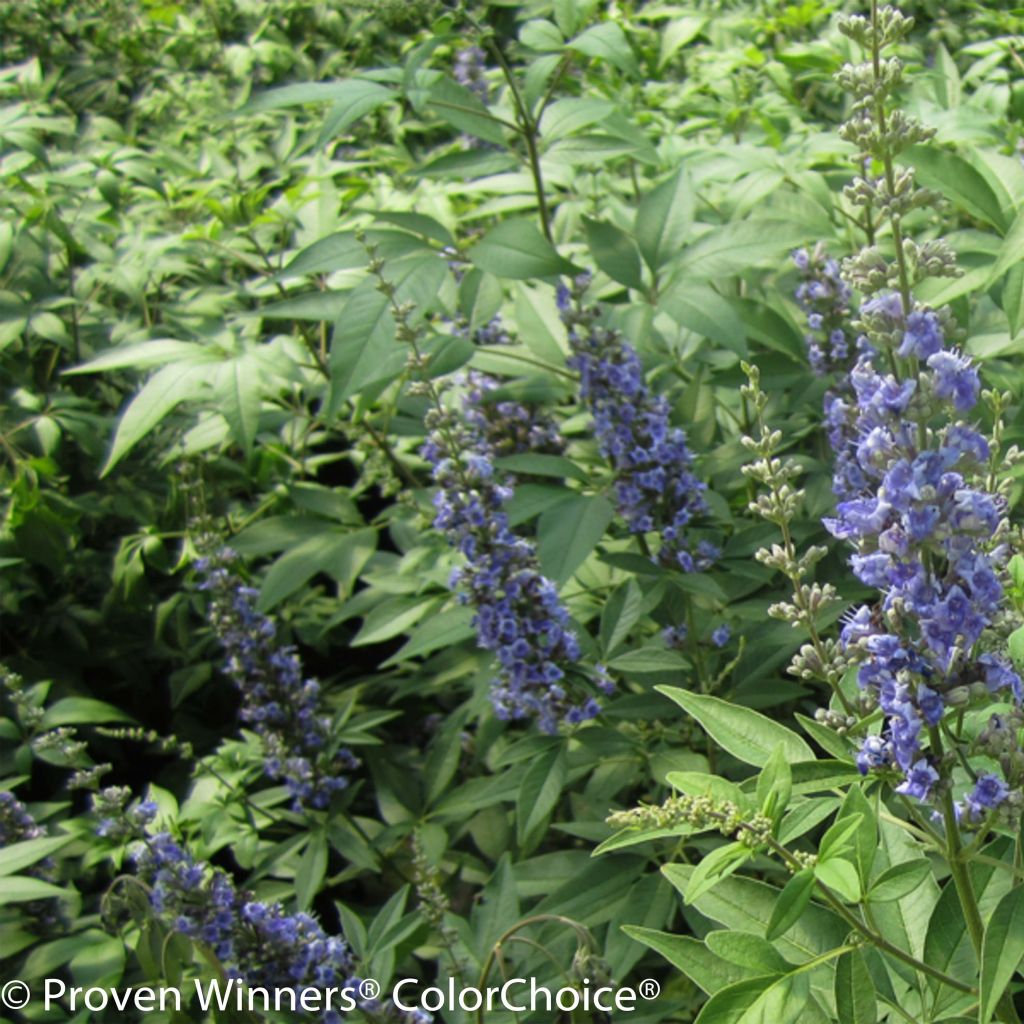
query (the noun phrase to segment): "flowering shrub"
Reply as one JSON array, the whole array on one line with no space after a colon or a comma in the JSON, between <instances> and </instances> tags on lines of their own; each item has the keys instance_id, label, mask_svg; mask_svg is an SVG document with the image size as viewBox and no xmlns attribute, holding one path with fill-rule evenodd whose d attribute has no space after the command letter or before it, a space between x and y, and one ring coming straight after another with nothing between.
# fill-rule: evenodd
<instances>
[{"instance_id":1,"label":"flowering shrub","mask_svg":"<svg viewBox=\"0 0 1024 1024\"><path fill-rule=\"evenodd\" d=\"M1019 12L992 5L593 4L297 1L23 3L0 3L0 162L8 202L0 212L0 962L30 993L2 985L3 1019L78 1022L150 987L178 994L182 1021L234 1020L202 994L229 984L243 1021L517 1022L646 1020L653 1024L1019 1024L1024 990L1020 832L1024 795L1024 555L1020 532L1024 301Z\"/></svg>"}]
</instances>

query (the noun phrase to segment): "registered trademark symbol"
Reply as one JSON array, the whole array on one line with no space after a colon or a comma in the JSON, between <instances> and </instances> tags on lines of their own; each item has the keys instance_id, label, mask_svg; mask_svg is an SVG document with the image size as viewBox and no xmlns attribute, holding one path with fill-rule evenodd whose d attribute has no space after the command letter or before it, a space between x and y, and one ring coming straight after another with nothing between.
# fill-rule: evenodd
<instances>
[{"instance_id":1,"label":"registered trademark symbol","mask_svg":"<svg viewBox=\"0 0 1024 1024\"><path fill-rule=\"evenodd\" d=\"M369 978L361 981L359 985L359 990L360 996L364 999L375 999L380 995L381 987L379 983L375 979Z\"/></svg>"},{"instance_id":2,"label":"registered trademark symbol","mask_svg":"<svg viewBox=\"0 0 1024 1024\"><path fill-rule=\"evenodd\" d=\"M646 979L639 984L638 990L643 998L647 1000L654 1000L660 995L660 985L655 979Z\"/></svg>"}]
</instances>

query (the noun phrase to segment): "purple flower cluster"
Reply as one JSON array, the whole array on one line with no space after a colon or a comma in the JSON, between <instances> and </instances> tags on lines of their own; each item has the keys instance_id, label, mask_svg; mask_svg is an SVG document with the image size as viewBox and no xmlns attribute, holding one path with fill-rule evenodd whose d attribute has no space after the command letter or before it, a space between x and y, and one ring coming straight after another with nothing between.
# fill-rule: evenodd
<instances>
[{"instance_id":1,"label":"purple flower cluster","mask_svg":"<svg viewBox=\"0 0 1024 1024\"><path fill-rule=\"evenodd\" d=\"M0 849L18 843L45 837L48 832L37 823L25 806L9 791L0 791ZM52 931L63 923L58 904L54 899L30 900L19 905L26 923L31 923L33 930L44 933ZM24 875L43 881L54 882L56 868L52 858L47 857L24 869Z\"/></svg>"},{"instance_id":2,"label":"purple flower cluster","mask_svg":"<svg viewBox=\"0 0 1024 1024\"><path fill-rule=\"evenodd\" d=\"M655 558L663 566L687 572L706 570L719 555L718 548L705 540L692 544L687 532L694 518L705 512L704 485L692 472L692 457L684 430L670 424L668 400L653 393L646 383L638 353L615 332L596 323L597 311L572 305L573 295L581 296L587 281L577 281L573 292L561 284L558 291L558 306L568 329L572 353L567 364L581 375L581 397L593 416L595 433L602 455L609 460L616 474L615 490L618 511L633 534L659 533L660 542Z\"/></svg>"},{"instance_id":3,"label":"purple flower cluster","mask_svg":"<svg viewBox=\"0 0 1024 1024\"><path fill-rule=\"evenodd\" d=\"M137 874L150 886L150 904L155 912L168 918L174 930L208 947L227 969L228 976L243 981L246 986L272 989L337 988L349 982L354 965L350 950L343 939L326 934L318 922L306 913L287 914L280 904L257 901L238 891L227 873L196 861L168 832L153 835L145 834L140 848L132 855ZM342 1017L334 1010L327 1010L320 1018L323 1024L338 1024Z\"/></svg>"},{"instance_id":4,"label":"purple flower cluster","mask_svg":"<svg viewBox=\"0 0 1024 1024\"><path fill-rule=\"evenodd\" d=\"M878 371L871 356L863 357L849 376L857 412L856 441L850 455L864 482L858 494L838 503L836 517L824 520L832 535L855 545L850 564L858 580L882 593L879 615L862 606L849 618L842 632L843 646L861 651L858 685L875 699L887 718L882 735L865 738L857 759L859 769L898 768L905 777L896 791L926 801L941 779L941 766L924 741L950 705L962 706L974 693L1006 693L1019 703L1023 695L1020 677L1002 656L986 651L986 632L996 619L1004 593L997 573L1006 555L1005 546L993 541L1004 512L1002 500L976 484L989 457L989 444L975 429L955 417L971 411L980 392L977 371L963 355L944 348L943 328L936 314L922 309L904 317L900 297L886 293L863 304L862 315L874 338L883 338L907 369L904 375ZM986 805L1002 791L988 784L968 798L968 807Z\"/></svg>"},{"instance_id":5,"label":"purple flower cluster","mask_svg":"<svg viewBox=\"0 0 1024 1024\"><path fill-rule=\"evenodd\" d=\"M210 594L209 621L227 657L222 670L237 684L242 696L241 719L263 739L266 749L264 771L274 781L283 781L293 799L293 808L326 809L333 794L349 785L345 772L359 765L349 750L332 746L330 717L323 713L319 682L304 677L302 665L294 647L278 643L275 623L255 607L258 591L245 585L235 570L237 555L226 548L217 553L197 560L195 567L202 578L198 588Z\"/></svg>"},{"instance_id":6,"label":"purple flower cluster","mask_svg":"<svg viewBox=\"0 0 1024 1024\"><path fill-rule=\"evenodd\" d=\"M490 397L501 387L497 379L476 371L469 371L459 382L463 387L463 416L467 427L482 439L481 443L496 457L526 453L561 454L566 446L554 420L534 407L521 402L507 400L495 401Z\"/></svg>"},{"instance_id":7,"label":"purple flower cluster","mask_svg":"<svg viewBox=\"0 0 1024 1024\"><path fill-rule=\"evenodd\" d=\"M806 316L809 331L805 336L810 364L814 373L819 376L838 370L848 370L852 351L848 329L851 289L841 277L838 261L827 256L820 242L810 254L805 248L792 253L793 262L802 275L802 281L795 291L796 301Z\"/></svg>"},{"instance_id":8,"label":"purple flower cluster","mask_svg":"<svg viewBox=\"0 0 1024 1024\"><path fill-rule=\"evenodd\" d=\"M575 724L595 717L600 708L593 696L580 700L569 688L581 651L554 583L540 573L533 544L512 532L504 507L513 494L511 482L495 469L494 421L485 414L481 402L487 387L477 378L472 381L460 417L449 411L433 410L426 419L430 434L421 452L432 466L436 485L434 526L445 533L450 543L467 561L452 574L451 586L461 588L460 600L476 609L474 620L479 645L495 654L500 666L490 694L499 719L535 718L542 732L556 733L560 720ZM528 443L532 437L550 440L550 432L514 409L504 414ZM601 673L595 681L607 693L613 684Z\"/></svg>"}]
</instances>

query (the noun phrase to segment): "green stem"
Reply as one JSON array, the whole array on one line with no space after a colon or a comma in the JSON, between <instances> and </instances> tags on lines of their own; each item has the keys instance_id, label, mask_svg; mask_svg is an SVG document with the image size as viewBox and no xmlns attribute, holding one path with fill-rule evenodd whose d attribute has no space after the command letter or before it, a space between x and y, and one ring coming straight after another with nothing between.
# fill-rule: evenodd
<instances>
[{"instance_id":1,"label":"green stem","mask_svg":"<svg viewBox=\"0 0 1024 1024\"><path fill-rule=\"evenodd\" d=\"M947 842L947 859L958 898L974 951L980 963L984 934L984 927L963 849L959 824L956 817L951 790L946 789L942 795L942 810ZM1016 1024L1019 1018L1009 993L1004 993L996 1007L996 1019L1009 1024ZM936 759L941 760L943 752L941 732L935 725L929 728L931 748Z\"/></svg>"},{"instance_id":2,"label":"green stem","mask_svg":"<svg viewBox=\"0 0 1024 1024\"><path fill-rule=\"evenodd\" d=\"M538 211L544 236L550 244L554 244L537 142L537 122L531 115L516 81L514 72L500 47L491 35L487 35L486 42L495 57L509 86L518 119L518 129L526 144L528 160L538 204ZM479 30L480 26L470 19Z\"/></svg>"}]
</instances>

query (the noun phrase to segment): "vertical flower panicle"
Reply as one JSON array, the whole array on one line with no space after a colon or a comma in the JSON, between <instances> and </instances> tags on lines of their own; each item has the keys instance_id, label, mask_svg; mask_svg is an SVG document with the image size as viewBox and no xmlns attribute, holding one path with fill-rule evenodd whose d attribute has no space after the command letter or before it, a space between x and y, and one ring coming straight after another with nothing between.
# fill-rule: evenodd
<instances>
[{"instance_id":1,"label":"vertical flower panicle","mask_svg":"<svg viewBox=\"0 0 1024 1024\"><path fill-rule=\"evenodd\" d=\"M856 461L868 484L861 495L838 504L836 517L824 520L831 534L856 546L850 564L858 580L881 591L882 622L861 608L843 629L844 645L856 644L865 652L857 680L876 700L888 719L883 741L867 739L857 760L862 770L893 764L906 774L898 791L925 800L941 775L922 752L924 734L939 724L948 705L960 706L980 691L1003 694L1020 703L1022 680L1002 656L988 650L996 638L987 634L1000 614L1003 592L998 573L1007 556L1002 499L977 482L990 456L988 441L959 417L973 408L980 387L976 370L963 355L944 349L934 313L903 318L891 293L865 303L864 316L877 332L880 318L889 330L901 323L912 336L915 322L929 324L927 353L915 377L903 379L876 370L871 360L863 360L850 375L858 407Z\"/></svg>"},{"instance_id":2,"label":"vertical flower panicle","mask_svg":"<svg viewBox=\"0 0 1024 1024\"><path fill-rule=\"evenodd\" d=\"M137 876L147 885L150 908L175 931L208 948L224 967L226 977L250 988L262 988L271 992L290 989L298 996L304 989L359 988L355 959L344 937L329 935L313 916L305 912L288 913L280 903L257 900L251 893L239 890L229 874L195 857L167 831L154 833L149 829L157 814L157 805L149 800L127 809L132 793L123 787L109 787L94 796L94 810L102 817L97 832L104 837L129 844L128 860ZM430 1024L430 1014L402 1014L391 1004L360 1000L361 1008L382 1012L378 1017L402 1024ZM341 1024L342 1014L329 1005L319 1016L320 1024Z\"/></svg>"},{"instance_id":3,"label":"vertical flower panicle","mask_svg":"<svg viewBox=\"0 0 1024 1024\"><path fill-rule=\"evenodd\" d=\"M642 366L635 349L616 332L597 324L598 309L583 307L580 300L590 280L586 275L574 282L573 291L560 284L557 303L568 330L572 354L567 365L580 373L580 397L591 413L601 453L610 462L616 474L615 489L617 509L632 534L658 533L660 541L655 557L660 565L690 573L708 568L719 555L718 548L706 541L692 543L687 532L694 519L708 510L703 495L707 486L692 473L693 460L684 430L670 424L668 399L651 391L644 378Z\"/></svg>"},{"instance_id":4,"label":"vertical flower panicle","mask_svg":"<svg viewBox=\"0 0 1024 1024\"><path fill-rule=\"evenodd\" d=\"M479 646L496 654L499 668L490 690L497 717L508 720L535 718L542 732L555 733L561 720L573 724L595 717L600 708L594 696L582 696L571 680L579 671L580 648L554 583L541 574L533 544L513 533L504 507L513 495L512 481L495 469L496 445L507 455L536 443L550 446L558 431L518 403L497 403L488 410L482 399L492 384L473 376L460 413L450 408L430 410L426 422L430 434L421 451L432 467L436 486L434 524L467 561L452 573L451 584L461 590L460 602L472 605ZM601 674L597 684L608 692L612 684Z\"/></svg>"},{"instance_id":5,"label":"vertical flower panicle","mask_svg":"<svg viewBox=\"0 0 1024 1024\"><path fill-rule=\"evenodd\" d=\"M242 696L241 719L261 737L266 745L265 773L276 781L283 781L292 796L294 808L326 809L333 794L348 786L347 772L359 764L349 750L332 746L329 716L324 713L319 682L305 677L295 647L280 644L274 622L255 607L258 591L244 584L236 571L237 555L225 547L215 554L197 560L195 567L201 578L199 588L210 595L208 618L226 656L222 671L237 685Z\"/></svg>"},{"instance_id":6,"label":"vertical flower panicle","mask_svg":"<svg viewBox=\"0 0 1024 1024\"><path fill-rule=\"evenodd\" d=\"M987 745L965 740L955 727L954 712L998 698L1019 706L1024 695L1021 678L1003 654L1010 625L1004 612L1002 575L1009 550L1004 500L993 485L991 445L969 421L981 392L977 368L948 341L957 331L948 308L935 310L913 299L913 286L928 276L957 276L956 257L942 239L919 243L903 235L903 215L933 202L935 195L914 185L913 171L894 166L894 155L934 134L888 103L903 74L899 59L879 52L904 38L912 23L892 7L872 8L872 18L842 16L839 29L866 48L871 59L844 67L836 78L854 98L852 115L839 133L859 148L858 166L864 169L844 193L866 216L881 210L890 223L893 257L872 243L842 264L843 278L866 297L855 326L870 342L849 377L856 417L846 467L839 465L835 490L844 496L825 528L855 548L849 564L858 580L879 592L878 607L857 609L842 628L841 644L860 661L857 678L869 706L877 704L885 716L881 734L864 737L857 759L861 772L882 768L902 775L897 793L941 805L946 820L975 821L988 812L1020 810L1021 759L1015 737L994 728ZM1003 774L971 772L973 787L954 808L950 794L956 764L970 753L993 753Z\"/></svg>"}]
</instances>

